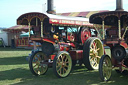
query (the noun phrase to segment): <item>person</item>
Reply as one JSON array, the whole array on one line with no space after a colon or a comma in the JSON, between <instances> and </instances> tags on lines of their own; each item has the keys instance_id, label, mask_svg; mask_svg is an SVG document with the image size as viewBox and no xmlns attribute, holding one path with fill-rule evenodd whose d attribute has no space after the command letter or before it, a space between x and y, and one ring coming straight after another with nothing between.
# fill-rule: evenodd
<instances>
[{"instance_id":1,"label":"person","mask_svg":"<svg viewBox=\"0 0 128 85\"><path fill-rule=\"evenodd\" d=\"M128 29L125 34L124 38L127 44L128 44Z\"/></svg>"},{"instance_id":2,"label":"person","mask_svg":"<svg viewBox=\"0 0 128 85\"><path fill-rule=\"evenodd\" d=\"M66 38L66 34L65 30L62 30L62 37L65 38Z\"/></svg>"},{"instance_id":3,"label":"person","mask_svg":"<svg viewBox=\"0 0 128 85\"><path fill-rule=\"evenodd\" d=\"M37 48L36 43L37 42L33 41L33 47L35 51Z\"/></svg>"}]
</instances>

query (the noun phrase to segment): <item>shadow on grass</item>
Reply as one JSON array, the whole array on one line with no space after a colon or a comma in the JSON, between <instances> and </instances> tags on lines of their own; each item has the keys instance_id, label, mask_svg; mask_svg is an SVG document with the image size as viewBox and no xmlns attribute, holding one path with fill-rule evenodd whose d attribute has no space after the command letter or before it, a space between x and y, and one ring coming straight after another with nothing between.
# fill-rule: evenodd
<instances>
[{"instance_id":1,"label":"shadow on grass","mask_svg":"<svg viewBox=\"0 0 128 85\"><path fill-rule=\"evenodd\" d=\"M27 53L26 52L22 53L22 50L26 51L23 49L16 49L4 48L3 51L15 51L19 50L19 52L15 54L17 56L11 55L7 55L7 57L1 58L0 59L0 65L7 65L7 67L3 67L7 69L8 67L8 65L17 65L16 69L9 68L9 70L1 71L0 72L0 81L4 81L8 80L11 81L13 85L127 85L127 80L128 76L125 76L118 74L114 71L112 73L112 77L110 81L108 82L101 82L98 71L89 71L84 67L79 67L77 66L74 68L69 76L65 78L57 78L54 74L52 70L54 69L50 68L49 68L48 72L44 75L38 76L33 76L30 71L29 68L24 68L25 67L21 64L27 64L28 62L26 60L26 56L23 56ZM9 85L11 83L9 81L9 84L7 83L6 85ZM0 85L4 85L2 84L0 84ZM1 52L1 48L0 50ZM24 66L26 67L26 65ZM21 65L18 65L19 64ZM19 66L21 67L18 67Z\"/></svg>"},{"instance_id":2,"label":"shadow on grass","mask_svg":"<svg viewBox=\"0 0 128 85\"><path fill-rule=\"evenodd\" d=\"M23 64L27 64L29 62L26 60L26 56L19 56L15 57L10 57L0 58L0 65L12 65Z\"/></svg>"},{"instance_id":3,"label":"shadow on grass","mask_svg":"<svg viewBox=\"0 0 128 85\"><path fill-rule=\"evenodd\" d=\"M26 79L30 77L28 74L30 74L29 71L30 70L19 68L15 69L3 71L0 71L0 77L1 75L0 80L14 80L19 78ZM28 76L25 76L26 75Z\"/></svg>"},{"instance_id":4,"label":"shadow on grass","mask_svg":"<svg viewBox=\"0 0 128 85\"><path fill-rule=\"evenodd\" d=\"M4 47L0 47L0 51L31 51L31 49L18 48L5 47L4 49Z\"/></svg>"},{"instance_id":5,"label":"shadow on grass","mask_svg":"<svg viewBox=\"0 0 128 85\"><path fill-rule=\"evenodd\" d=\"M127 83L127 78L126 76L122 76L116 73L115 72L114 70L112 78L110 81L106 82L101 82L100 78L99 77L98 71L88 71L87 69L83 68L77 69L75 68L68 77L64 78L57 78L54 74L52 70L52 69L51 67L45 75L37 76L33 76L30 71L26 69L19 68L17 69L13 69L8 71L0 72L1 75L0 80L6 80L6 79L10 80L14 80L18 79L21 81L17 81L19 82L12 84L15 85L126 85ZM9 75L11 77L6 77Z\"/></svg>"}]
</instances>

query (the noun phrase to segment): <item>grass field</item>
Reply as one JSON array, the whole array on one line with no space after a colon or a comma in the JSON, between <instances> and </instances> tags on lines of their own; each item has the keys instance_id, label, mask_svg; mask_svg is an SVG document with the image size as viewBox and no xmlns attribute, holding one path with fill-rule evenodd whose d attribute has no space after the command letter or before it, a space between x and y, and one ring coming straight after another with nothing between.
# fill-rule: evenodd
<instances>
[{"instance_id":1,"label":"grass field","mask_svg":"<svg viewBox=\"0 0 128 85\"><path fill-rule=\"evenodd\" d=\"M101 82L100 78L99 77L98 71L89 71L84 67L78 67L76 66L68 77L64 78L57 78L53 73L52 68L49 68L48 72L44 75L39 76L37 77L32 75L29 69L28 65L28 61L26 61L26 56L31 52L30 50L18 49L4 48L0 47L0 85L127 85L127 82L128 76L125 75L125 76L118 74L114 71L112 72L112 76L110 81L106 82Z\"/></svg>"}]
</instances>

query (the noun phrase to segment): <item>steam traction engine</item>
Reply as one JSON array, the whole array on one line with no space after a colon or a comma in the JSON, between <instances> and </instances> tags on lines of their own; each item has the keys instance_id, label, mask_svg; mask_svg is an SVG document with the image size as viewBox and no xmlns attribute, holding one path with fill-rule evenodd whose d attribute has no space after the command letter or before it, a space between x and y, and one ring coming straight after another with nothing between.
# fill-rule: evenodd
<instances>
[{"instance_id":1,"label":"steam traction engine","mask_svg":"<svg viewBox=\"0 0 128 85\"><path fill-rule=\"evenodd\" d=\"M32 73L32 74L37 75L41 75L46 73L49 67L52 67L54 72L55 73L57 77L65 77L69 75L73 65L74 65L78 62L84 63L85 65L89 70L98 69L99 62L100 58L104 53L104 51L101 40L97 38L96 38L98 34L96 30L94 29L92 24L89 24L87 19L79 17L80 18L72 17L67 17L56 15L51 14L35 13L27 13L22 15L17 19L18 25L29 25L29 36L30 40L41 43L41 47L38 47L38 50L34 52L30 58L29 62L29 66ZM33 31L33 34L30 33Z\"/></svg>"},{"instance_id":2,"label":"steam traction engine","mask_svg":"<svg viewBox=\"0 0 128 85\"><path fill-rule=\"evenodd\" d=\"M103 28L102 29L102 33L103 37L102 38L103 44L109 46L111 50L111 57L110 57L107 55L103 55L101 58L99 65L99 70L100 76L103 81L108 81L111 77L111 73L112 69L115 69L117 73L125 73L127 72L128 74L128 12L124 11L123 12L122 4L122 0L118 0L116 1L117 3L117 7L116 11L111 11L99 13L91 15L90 19L90 23L99 24L101 24ZM110 26L109 28L105 28L104 25L108 25Z\"/></svg>"}]
</instances>

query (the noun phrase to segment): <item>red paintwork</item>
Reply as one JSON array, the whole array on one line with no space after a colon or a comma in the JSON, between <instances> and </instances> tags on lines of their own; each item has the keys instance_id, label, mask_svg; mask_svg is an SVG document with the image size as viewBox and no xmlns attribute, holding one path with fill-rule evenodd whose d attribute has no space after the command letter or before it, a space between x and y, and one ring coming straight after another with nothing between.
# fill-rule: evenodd
<instances>
[{"instance_id":1,"label":"red paintwork","mask_svg":"<svg viewBox=\"0 0 128 85\"><path fill-rule=\"evenodd\" d=\"M54 59L56 55L51 55L51 60L55 60Z\"/></svg>"},{"instance_id":2,"label":"red paintwork","mask_svg":"<svg viewBox=\"0 0 128 85\"><path fill-rule=\"evenodd\" d=\"M63 50L68 51L70 50L70 46L73 47L75 47L74 43L66 43L62 42L64 43L61 42L59 43L60 47L60 51L65 51Z\"/></svg>"},{"instance_id":3,"label":"red paintwork","mask_svg":"<svg viewBox=\"0 0 128 85\"><path fill-rule=\"evenodd\" d=\"M66 47L62 45L60 47L60 51L69 51L69 47Z\"/></svg>"},{"instance_id":4,"label":"red paintwork","mask_svg":"<svg viewBox=\"0 0 128 85\"><path fill-rule=\"evenodd\" d=\"M72 50L69 52L73 60L79 60L83 58L83 50Z\"/></svg>"},{"instance_id":5,"label":"red paintwork","mask_svg":"<svg viewBox=\"0 0 128 85\"><path fill-rule=\"evenodd\" d=\"M128 48L128 45L123 41L119 44L125 48Z\"/></svg>"},{"instance_id":6,"label":"red paintwork","mask_svg":"<svg viewBox=\"0 0 128 85\"><path fill-rule=\"evenodd\" d=\"M49 21L49 23L53 24L57 24L70 25L80 25L84 26L82 25L89 26L93 26L93 24L91 24L87 21L80 21L72 20L60 19L56 19L50 18Z\"/></svg>"},{"instance_id":7,"label":"red paintwork","mask_svg":"<svg viewBox=\"0 0 128 85\"><path fill-rule=\"evenodd\" d=\"M89 30L87 29L83 29L81 32L81 40L84 45L84 43L89 37L91 37L91 34Z\"/></svg>"},{"instance_id":8,"label":"red paintwork","mask_svg":"<svg viewBox=\"0 0 128 85\"><path fill-rule=\"evenodd\" d=\"M55 44L55 39L51 38L43 38L43 41L49 42L50 43Z\"/></svg>"}]
</instances>

